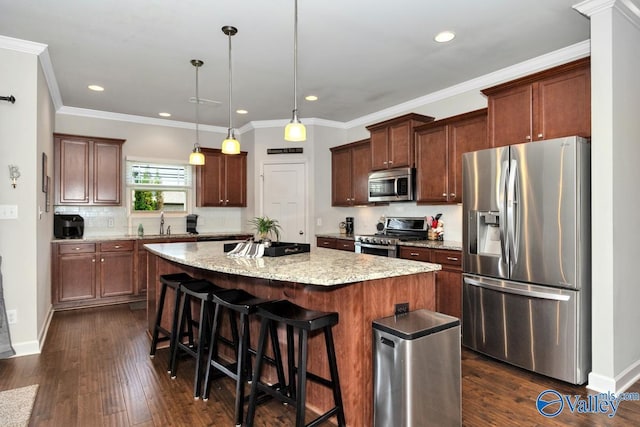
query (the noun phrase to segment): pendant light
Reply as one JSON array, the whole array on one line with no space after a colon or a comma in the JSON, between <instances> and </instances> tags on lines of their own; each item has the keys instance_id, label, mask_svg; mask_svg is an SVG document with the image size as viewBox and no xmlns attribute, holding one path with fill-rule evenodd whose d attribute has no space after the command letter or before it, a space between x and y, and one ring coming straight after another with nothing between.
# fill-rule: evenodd
<instances>
[{"instance_id":1,"label":"pendant light","mask_svg":"<svg viewBox=\"0 0 640 427\"><path fill-rule=\"evenodd\" d=\"M193 151L189 157L189 164L196 165L205 165L205 158L200 149L199 138L199 108L200 100L199 96L198 77L198 72L199 68L203 65L203 61L197 59L193 59L189 62L195 67L196 71L196 96L195 100L196 110L196 140Z\"/></svg>"},{"instance_id":2,"label":"pendant light","mask_svg":"<svg viewBox=\"0 0 640 427\"><path fill-rule=\"evenodd\" d=\"M231 51L232 53L231 37L237 33L237 28L230 26L222 26L222 32L228 36L229 51L229 123L227 137L222 143L222 153L227 154L240 154L240 145L238 141L235 137L234 130L232 124L232 60Z\"/></svg>"},{"instance_id":3,"label":"pendant light","mask_svg":"<svg viewBox=\"0 0 640 427\"><path fill-rule=\"evenodd\" d=\"M285 127L285 134L284 138L286 141L297 142L306 140L306 128L300 121L298 117L297 102L297 44L298 10L298 2L295 0L294 19L294 106L292 119L289 124Z\"/></svg>"}]
</instances>

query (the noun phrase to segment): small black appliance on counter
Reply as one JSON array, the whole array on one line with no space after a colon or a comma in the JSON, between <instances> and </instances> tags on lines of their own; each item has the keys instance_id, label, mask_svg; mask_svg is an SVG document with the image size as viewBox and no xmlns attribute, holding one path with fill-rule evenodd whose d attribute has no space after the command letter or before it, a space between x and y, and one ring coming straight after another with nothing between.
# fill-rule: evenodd
<instances>
[{"instance_id":1,"label":"small black appliance on counter","mask_svg":"<svg viewBox=\"0 0 640 427\"><path fill-rule=\"evenodd\" d=\"M190 214L186 216L186 229L187 233L194 234L198 234L197 230L196 229L197 225L197 221L198 215L196 214Z\"/></svg>"},{"instance_id":2,"label":"small black appliance on counter","mask_svg":"<svg viewBox=\"0 0 640 427\"><path fill-rule=\"evenodd\" d=\"M79 239L83 237L84 229L84 219L80 215L74 214L54 214L54 236L58 239Z\"/></svg>"},{"instance_id":3,"label":"small black appliance on counter","mask_svg":"<svg viewBox=\"0 0 640 427\"><path fill-rule=\"evenodd\" d=\"M346 234L350 236L353 235L354 231L354 218L352 217L346 217Z\"/></svg>"}]
</instances>

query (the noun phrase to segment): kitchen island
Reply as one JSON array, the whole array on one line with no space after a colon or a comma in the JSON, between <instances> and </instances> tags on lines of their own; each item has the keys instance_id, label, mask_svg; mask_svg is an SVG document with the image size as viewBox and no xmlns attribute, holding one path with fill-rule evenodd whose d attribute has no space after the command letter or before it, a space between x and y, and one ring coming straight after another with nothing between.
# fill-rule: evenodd
<instances>
[{"instance_id":1,"label":"kitchen island","mask_svg":"<svg viewBox=\"0 0 640 427\"><path fill-rule=\"evenodd\" d=\"M198 243L173 243L144 245L148 252L148 296L147 303L149 330L153 329L159 288L159 275L186 271L196 278L205 278L224 288L242 288L259 297L267 299L287 299L309 309L339 312L339 323L333 330L347 424L351 426L372 426L373 415L372 334L371 325L373 320L394 314L395 304L408 302L411 310L423 308L435 310L435 285L433 272L440 269L440 265L318 248L312 248L311 252L280 257L266 257L253 259L229 257L223 252L223 242L202 242ZM309 343L309 370L328 378L328 370L322 336L314 336ZM310 382L308 386L307 406L314 411L323 412L333 404L329 389ZM258 334L258 325L255 321L251 330L254 349ZM164 319L168 322L171 303L166 302Z\"/></svg>"}]
</instances>

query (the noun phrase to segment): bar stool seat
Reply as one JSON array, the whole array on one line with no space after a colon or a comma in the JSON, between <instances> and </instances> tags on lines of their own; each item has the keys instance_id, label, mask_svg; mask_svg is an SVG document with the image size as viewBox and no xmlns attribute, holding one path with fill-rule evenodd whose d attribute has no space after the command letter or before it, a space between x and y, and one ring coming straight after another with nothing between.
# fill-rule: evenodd
<instances>
[{"instance_id":1,"label":"bar stool seat","mask_svg":"<svg viewBox=\"0 0 640 427\"><path fill-rule=\"evenodd\" d=\"M316 426L335 415L339 426L346 426L338 373L335 351L332 333L332 327L339 322L338 312L324 312L307 309L286 300L279 300L262 304L257 307L256 313L261 319L261 327L256 359L256 367L253 373L251 389L246 423L249 427L253 426L256 407L256 397L258 389L288 404L295 404L296 410L296 427L304 427L306 384L307 379L323 385L331 389L333 394L335 406L311 422L306 426ZM288 383L286 387L275 390L260 381L262 358L265 348L267 329L273 324L282 324L286 326L287 334ZM308 337L311 332L321 331L324 335L330 374L330 379L323 378L307 370ZM298 330L298 358L296 367L294 353L294 329Z\"/></svg>"},{"instance_id":2,"label":"bar stool seat","mask_svg":"<svg viewBox=\"0 0 640 427\"><path fill-rule=\"evenodd\" d=\"M202 370L205 350L208 346L208 333L211 327L214 310L213 295L226 290L206 280L198 280L182 284L178 289L181 299L178 330L198 328L198 335L196 343L190 342L186 344L176 336L172 343L170 373L172 378L176 378L177 372L177 360L180 353L184 353L196 359L194 382L194 398L199 399L203 375ZM200 313L198 321L188 319L183 314L186 310L190 310L192 300L198 300L200 304ZM230 316L231 326L233 337L233 342L237 344L237 328L234 317Z\"/></svg>"},{"instance_id":3,"label":"bar stool seat","mask_svg":"<svg viewBox=\"0 0 640 427\"><path fill-rule=\"evenodd\" d=\"M188 274L182 272L180 273L160 275L161 290L157 306L156 318L153 331L150 352L150 357L154 359L158 344L161 341L172 341L173 335L178 329L178 319L180 303L180 296L177 291L181 284L191 282L197 280ZM165 328L161 325L167 291L168 287L175 291L175 299L172 317L171 330ZM189 342L193 344L193 335L191 330L180 334L181 338L185 335L189 337ZM188 319L191 324L191 312L189 308L184 314ZM170 369L171 359L171 353L169 357L168 369Z\"/></svg>"},{"instance_id":4,"label":"bar stool seat","mask_svg":"<svg viewBox=\"0 0 640 427\"><path fill-rule=\"evenodd\" d=\"M260 304L264 304L269 301L257 297L242 289L231 289L214 294L213 299L215 306L215 312L211 334L208 359L203 396L203 400L208 400L213 371L217 370L236 381L235 416L236 426L241 426L243 419L243 408L245 397L245 385L251 374L251 354L255 355L255 351L250 348L250 341L249 316L255 313ZM224 363L217 359L216 348L221 308L239 314L240 322L239 330L241 334L236 351L236 358L234 363ZM273 359L264 355L265 360L275 365L279 383L275 387L285 384L283 364L278 346L277 330L273 326L270 330L273 347L276 351Z\"/></svg>"}]
</instances>

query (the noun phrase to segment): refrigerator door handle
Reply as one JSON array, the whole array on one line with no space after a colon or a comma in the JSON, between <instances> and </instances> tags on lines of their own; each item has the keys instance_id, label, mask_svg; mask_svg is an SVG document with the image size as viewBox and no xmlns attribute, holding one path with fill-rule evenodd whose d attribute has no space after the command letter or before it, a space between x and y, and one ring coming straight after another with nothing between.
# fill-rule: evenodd
<instances>
[{"instance_id":1,"label":"refrigerator door handle","mask_svg":"<svg viewBox=\"0 0 640 427\"><path fill-rule=\"evenodd\" d=\"M518 245L519 243L517 218L518 202L516 187L518 175L519 173L517 161L513 159L510 162L508 182L507 193L507 208L508 236L510 260L511 265L517 263L518 259Z\"/></svg>"},{"instance_id":2,"label":"refrigerator door handle","mask_svg":"<svg viewBox=\"0 0 640 427\"><path fill-rule=\"evenodd\" d=\"M507 189L508 167L509 165L507 161L503 161L499 185L498 204L497 202L500 221L499 219L500 242L502 258L506 264L509 264L509 255L507 251L507 223L505 213L505 207L506 203L505 198L507 195Z\"/></svg>"},{"instance_id":3,"label":"refrigerator door handle","mask_svg":"<svg viewBox=\"0 0 640 427\"><path fill-rule=\"evenodd\" d=\"M464 283L470 285L503 293L508 293L533 298L561 301L569 301L570 295L554 293L552 292L545 292L523 289L520 287L516 287L507 285L503 286L496 285L473 279L468 277L464 277Z\"/></svg>"}]
</instances>

